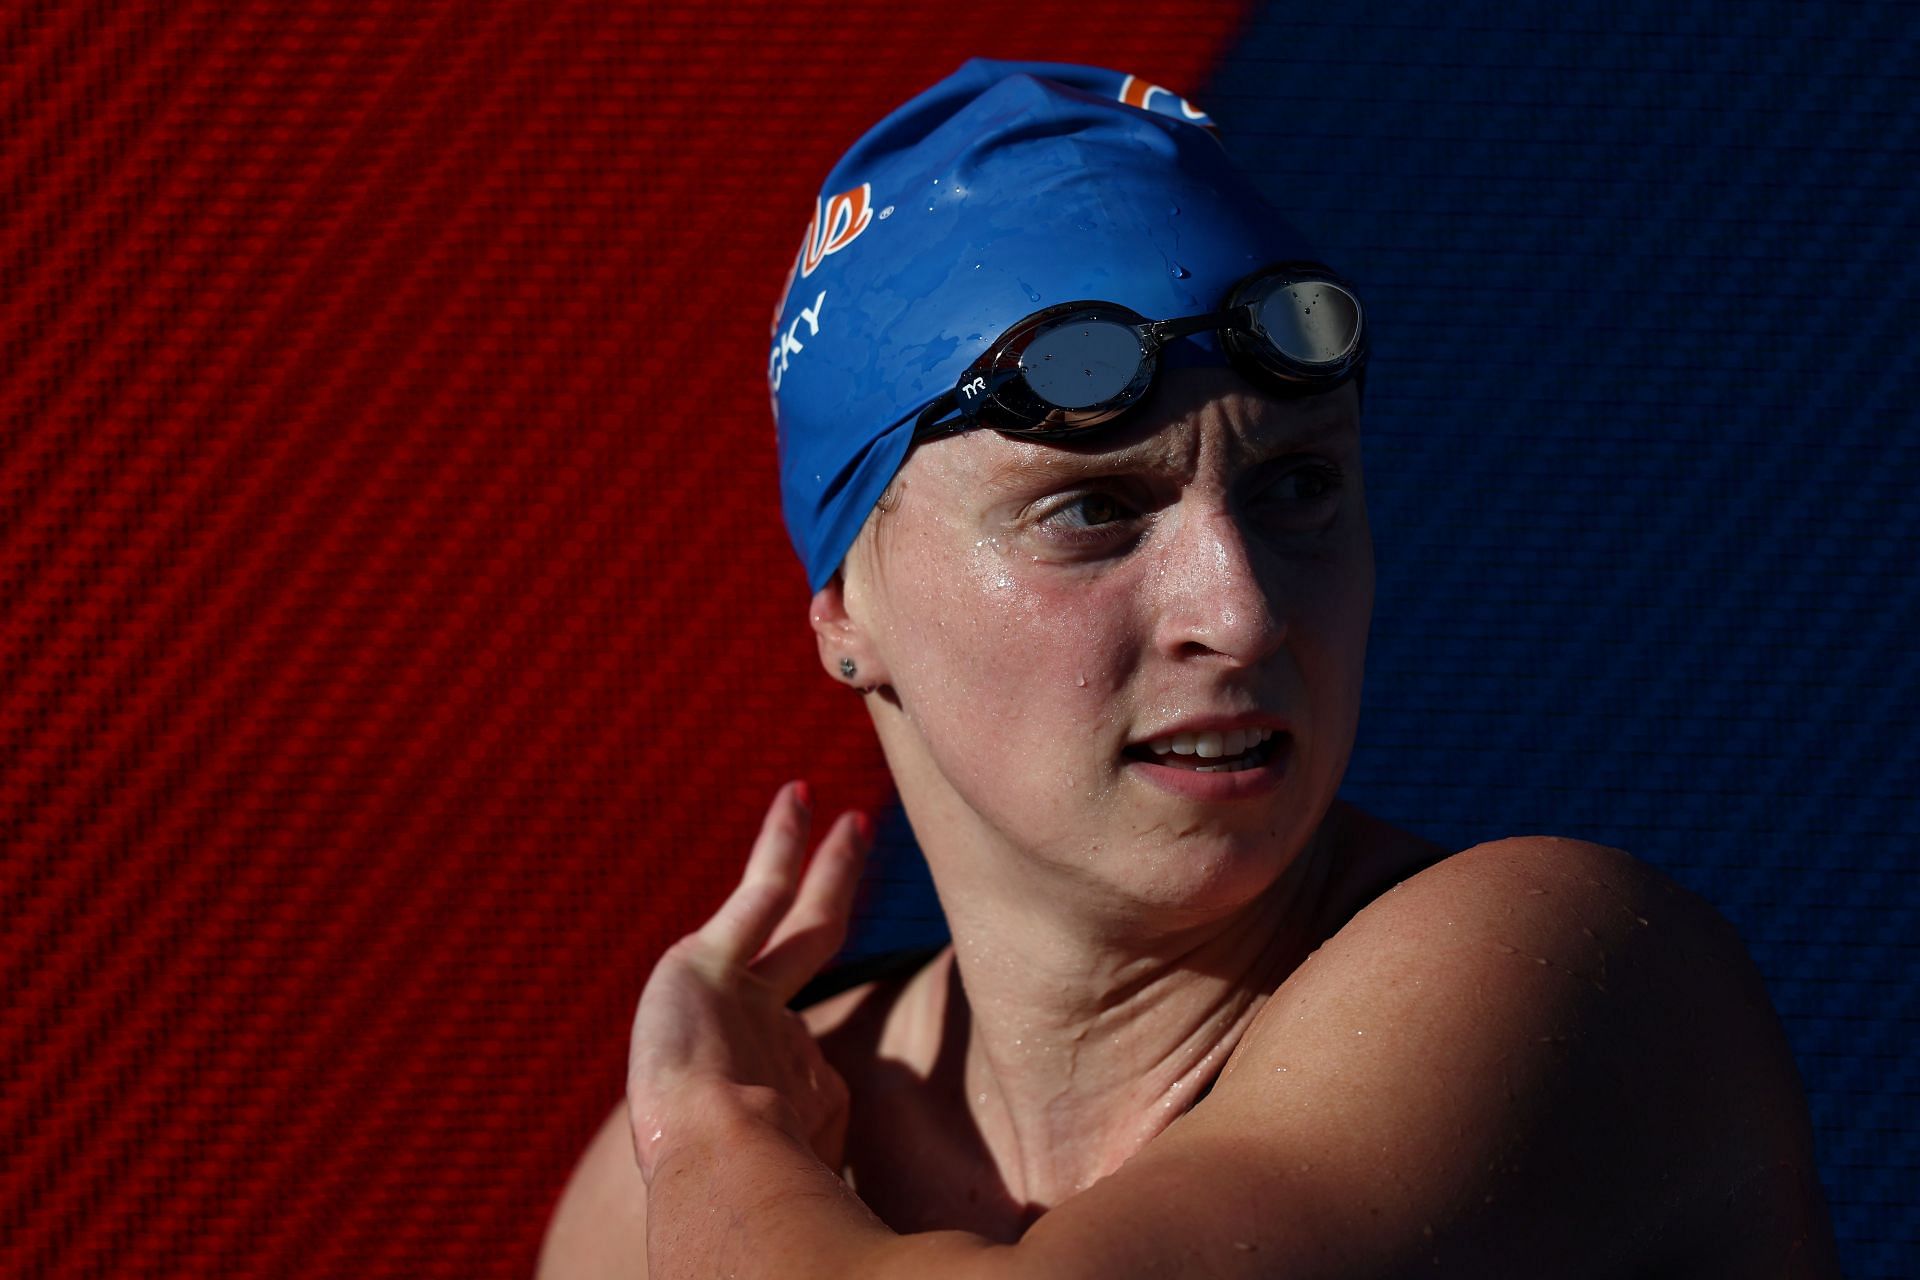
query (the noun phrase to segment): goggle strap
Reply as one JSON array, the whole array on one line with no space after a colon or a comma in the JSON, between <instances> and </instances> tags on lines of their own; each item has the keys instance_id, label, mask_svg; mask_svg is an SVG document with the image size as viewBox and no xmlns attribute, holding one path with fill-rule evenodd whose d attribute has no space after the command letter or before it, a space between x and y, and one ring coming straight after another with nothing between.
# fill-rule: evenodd
<instances>
[{"instance_id":1,"label":"goggle strap","mask_svg":"<svg viewBox=\"0 0 1920 1280\"><path fill-rule=\"evenodd\" d=\"M1150 322L1142 335L1154 341L1154 350L1170 341L1204 332L1233 328L1245 328L1251 321L1251 308L1243 305L1205 315Z\"/></svg>"},{"instance_id":2,"label":"goggle strap","mask_svg":"<svg viewBox=\"0 0 1920 1280\"><path fill-rule=\"evenodd\" d=\"M959 404L958 392L946 392L935 400L918 416L912 437L914 443L955 435L976 425L976 419Z\"/></svg>"}]
</instances>

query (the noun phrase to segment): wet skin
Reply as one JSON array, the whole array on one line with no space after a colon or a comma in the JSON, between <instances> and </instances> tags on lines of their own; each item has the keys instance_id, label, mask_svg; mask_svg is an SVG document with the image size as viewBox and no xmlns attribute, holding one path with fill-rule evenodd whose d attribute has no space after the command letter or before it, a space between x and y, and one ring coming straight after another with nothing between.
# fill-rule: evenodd
<instances>
[{"instance_id":1,"label":"wet skin","mask_svg":"<svg viewBox=\"0 0 1920 1280\"><path fill-rule=\"evenodd\" d=\"M865 682L885 687L871 709L916 830L952 836L947 880L1017 886L1008 903L1070 895L1076 916L1096 911L1122 936L1210 919L1264 893L1304 845L1332 798L1352 748L1374 583L1354 389L1292 402L1264 397L1226 370L1168 371L1151 405L1088 444L1068 448L976 431L918 449L900 475L892 503L853 550L838 600L832 586L814 602L823 653L851 653ZM1286 728L1267 776L1205 775L1230 797L1169 795L1167 783L1198 781L1147 762L1143 744L1176 726L1225 718Z\"/></svg>"},{"instance_id":2,"label":"wet skin","mask_svg":"<svg viewBox=\"0 0 1920 1280\"><path fill-rule=\"evenodd\" d=\"M1311 917L1339 858L1312 843L1352 750L1374 582L1354 388L1289 401L1260 394L1227 370L1168 371L1150 403L1087 442L1064 447L976 431L916 450L836 583L812 602L823 665L853 656L900 795L922 843L956 942L969 1028L953 1085L1009 1204L1053 1204L1119 1166L1205 1086L1265 995L1318 939ZM1274 732L1260 767L1200 775L1147 745L1195 725L1259 727Z\"/></svg>"},{"instance_id":3,"label":"wet skin","mask_svg":"<svg viewBox=\"0 0 1920 1280\"><path fill-rule=\"evenodd\" d=\"M1289 402L1258 396L1225 371L1170 371L1156 401L1125 428L1070 449L973 432L916 451L838 578L810 606L823 665L836 679L849 656L950 921L956 944L913 979L851 991L804 1016L852 1103L799 1097L810 1144L899 1236L877 1247L775 1133L713 1100L711 1123L682 1109L677 1181L645 1183L624 1112L595 1140L557 1214L542 1265L547 1274L638 1274L651 1193L657 1264L783 1274L1149 1275L1648 1274L1832 1274L1831 1252L1793 1060L1737 937L1706 905L1618 850L1543 836L1497 841L1452 855L1334 799L1353 741L1373 584L1353 391ZM1243 772L1199 774L1153 754L1149 742L1194 725L1272 729L1272 746ZM852 865L844 824L823 843L823 863ZM721 1238L695 1238L726 1204L743 1206ZM654 976L636 1028L663 1024Z\"/></svg>"}]
</instances>

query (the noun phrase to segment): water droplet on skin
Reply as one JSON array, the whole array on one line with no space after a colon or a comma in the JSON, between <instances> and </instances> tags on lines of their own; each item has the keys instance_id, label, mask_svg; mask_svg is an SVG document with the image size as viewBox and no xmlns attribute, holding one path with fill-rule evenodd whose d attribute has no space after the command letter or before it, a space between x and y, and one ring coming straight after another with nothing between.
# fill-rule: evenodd
<instances>
[{"instance_id":1,"label":"water droplet on skin","mask_svg":"<svg viewBox=\"0 0 1920 1280\"><path fill-rule=\"evenodd\" d=\"M1083 688L1087 687L1087 679L1083 672L1078 675L1076 683L1078 687Z\"/></svg>"}]
</instances>

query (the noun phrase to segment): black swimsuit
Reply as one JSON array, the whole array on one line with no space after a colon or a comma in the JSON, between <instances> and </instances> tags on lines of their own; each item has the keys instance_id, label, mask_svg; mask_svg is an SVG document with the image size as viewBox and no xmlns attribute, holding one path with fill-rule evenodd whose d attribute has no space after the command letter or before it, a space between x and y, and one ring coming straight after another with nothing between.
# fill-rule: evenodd
<instances>
[{"instance_id":1,"label":"black swimsuit","mask_svg":"<svg viewBox=\"0 0 1920 1280\"><path fill-rule=\"evenodd\" d=\"M862 957L823 971L807 983L789 1003L789 1008L799 1011L862 984L908 977L917 972L945 949L946 943L935 946L903 950Z\"/></svg>"}]
</instances>

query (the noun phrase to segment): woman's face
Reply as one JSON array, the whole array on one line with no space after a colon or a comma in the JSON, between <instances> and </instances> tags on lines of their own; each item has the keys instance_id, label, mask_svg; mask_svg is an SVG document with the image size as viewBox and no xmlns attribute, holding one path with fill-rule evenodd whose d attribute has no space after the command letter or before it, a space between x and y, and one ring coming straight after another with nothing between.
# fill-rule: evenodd
<instances>
[{"instance_id":1,"label":"woman's face","mask_svg":"<svg viewBox=\"0 0 1920 1280\"><path fill-rule=\"evenodd\" d=\"M893 691L875 719L915 822L975 831L1122 900L1206 910L1243 902L1269 885L1313 833L1347 765L1357 721L1374 580L1353 386L1298 401L1265 396L1227 369L1164 370L1153 401L1089 443L1067 446L1024 442L981 429L919 447L902 469L888 509L871 522L845 567L844 608L865 655L862 684L878 678Z\"/></svg>"}]
</instances>

